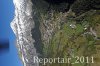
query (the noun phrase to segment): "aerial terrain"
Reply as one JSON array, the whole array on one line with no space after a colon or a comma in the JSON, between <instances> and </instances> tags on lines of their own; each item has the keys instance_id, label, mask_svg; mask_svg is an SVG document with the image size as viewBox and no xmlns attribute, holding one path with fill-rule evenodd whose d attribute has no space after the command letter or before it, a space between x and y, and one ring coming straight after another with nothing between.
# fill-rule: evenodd
<instances>
[{"instance_id":1,"label":"aerial terrain","mask_svg":"<svg viewBox=\"0 0 100 66\"><path fill-rule=\"evenodd\" d=\"M16 36L16 45L18 49L18 53L22 61L24 66L100 66L100 0L58 0L14 0L15 8L15 17L12 22L11 25L12 28ZM45 65L42 63L34 63L34 56L38 56L40 58L58 58L56 57L63 58L72 58L70 61L70 63L57 63L57 61L54 62L56 63L46 63Z\"/></svg>"}]
</instances>

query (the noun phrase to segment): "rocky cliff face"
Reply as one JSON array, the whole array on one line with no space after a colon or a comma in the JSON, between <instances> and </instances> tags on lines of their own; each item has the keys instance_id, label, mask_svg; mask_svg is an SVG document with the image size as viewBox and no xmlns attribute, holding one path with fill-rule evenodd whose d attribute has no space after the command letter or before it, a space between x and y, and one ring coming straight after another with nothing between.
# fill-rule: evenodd
<instances>
[{"instance_id":1,"label":"rocky cliff face","mask_svg":"<svg viewBox=\"0 0 100 66\"><path fill-rule=\"evenodd\" d=\"M71 5L67 2L64 3L64 2L59 3L59 5L57 4L47 2L46 0L14 0L15 10L15 17L11 23L11 26L16 36L16 45L18 49L19 55L24 65L25 66L42 66L42 64L38 63L34 63L34 56L36 56L44 58L46 57L49 58L63 57L65 58L74 56L72 55L79 56L93 56L96 58L100 58L99 54L95 53L100 51L98 44L99 46L100 40L99 41L100 33L98 28L100 27L100 13L99 6L100 0L97 1L93 0L94 1L88 0L75 0L75 2L71 3ZM76 65L66 63L62 64L63 65L57 63L53 64L51 64L47 63L46 66L98 66L100 65L98 62L100 62L99 60L94 60L98 63L92 64L85 64L87 63L81 64L74 64ZM81 42L80 40L81 38Z\"/></svg>"},{"instance_id":2,"label":"rocky cliff face","mask_svg":"<svg viewBox=\"0 0 100 66\"><path fill-rule=\"evenodd\" d=\"M35 40L32 38L31 29L33 29L35 26L32 13L33 13L32 6L33 6L31 0L14 0L13 3L14 1L15 9L15 16L12 22L11 21L11 26L16 36L16 45L18 49L19 55L22 61L24 66L40 66L36 63L33 63L33 56L37 56L36 50L34 46L34 44Z\"/></svg>"}]
</instances>

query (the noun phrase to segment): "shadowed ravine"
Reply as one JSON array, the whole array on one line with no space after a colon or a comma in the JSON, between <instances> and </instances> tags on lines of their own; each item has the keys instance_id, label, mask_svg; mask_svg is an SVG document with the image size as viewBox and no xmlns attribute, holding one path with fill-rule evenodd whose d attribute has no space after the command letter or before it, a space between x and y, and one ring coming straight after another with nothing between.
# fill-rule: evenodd
<instances>
[{"instance_id":1,"label":"shadowed ravine","mask_svg":"<svg viewBox=\"0 0 100 66\"><path fill-rule=\"evenodd\" d=\"M40 57L40 54L42 54L42 44L41 37L40 28L39 30L40 23L38 17L38 15L34 15L33 18L35 25L34 29L32 29L32 38L35 40L34 45L36 49L36 50Z\"/></svg>"}]
</instances>

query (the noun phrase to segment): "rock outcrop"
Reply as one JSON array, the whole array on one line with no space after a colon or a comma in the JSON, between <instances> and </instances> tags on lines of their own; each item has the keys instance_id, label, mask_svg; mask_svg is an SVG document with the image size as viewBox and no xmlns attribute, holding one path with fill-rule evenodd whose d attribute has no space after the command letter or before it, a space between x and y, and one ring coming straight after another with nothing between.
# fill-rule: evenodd
<instances>
[{"instance_id":1,"label":"rock outcrop","mask_svg":"<svg viewBox=\"0 0 100 66\"><path fill-rule=\"evenodd\" d=\"M39 64L38 63L34 63L33 60L33 56L37 56L37 53L35 48L34 45L35 40L32 38L31 30L34 28L35 28L35 26L33 18L33 14L32 5L33 7L31 0L14 0L13 3L14 1L15 9L15 16L12 22L11 21L11 26L16 36L16 44L19 54L20 57L22 61L24 66L39 66Z\"/></svg>"}]
</instances>

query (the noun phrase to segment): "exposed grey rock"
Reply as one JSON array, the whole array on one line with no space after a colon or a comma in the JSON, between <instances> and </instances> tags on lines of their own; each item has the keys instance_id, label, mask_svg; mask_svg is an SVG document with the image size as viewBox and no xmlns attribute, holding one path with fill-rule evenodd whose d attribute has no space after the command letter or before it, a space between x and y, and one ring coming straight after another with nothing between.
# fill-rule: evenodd
<instances>
[{"instance_id":1,"label":"exposed grey rock","mask_svg":"<svg viewBox=\"0 0 100 66\"><path fill-rule=\"evenodd\" d=\"M34 46L34 44L35 41L32 37L31 30L33 29L35 25L34 23L33 16L32 18L34 11L32 9L33 6L31 0L14 0L13 3L14 1L15 9L15 16L12 22L11 21L11 26L16 36L16 42L18 43L16 43L18 50L19 53L21 57L22 63L23 61L24 66L39 66L39 64L38 63L34 63L33 61L33 57L38 55L37 54L35 47Z\"/></svg>"}]
</instances>

